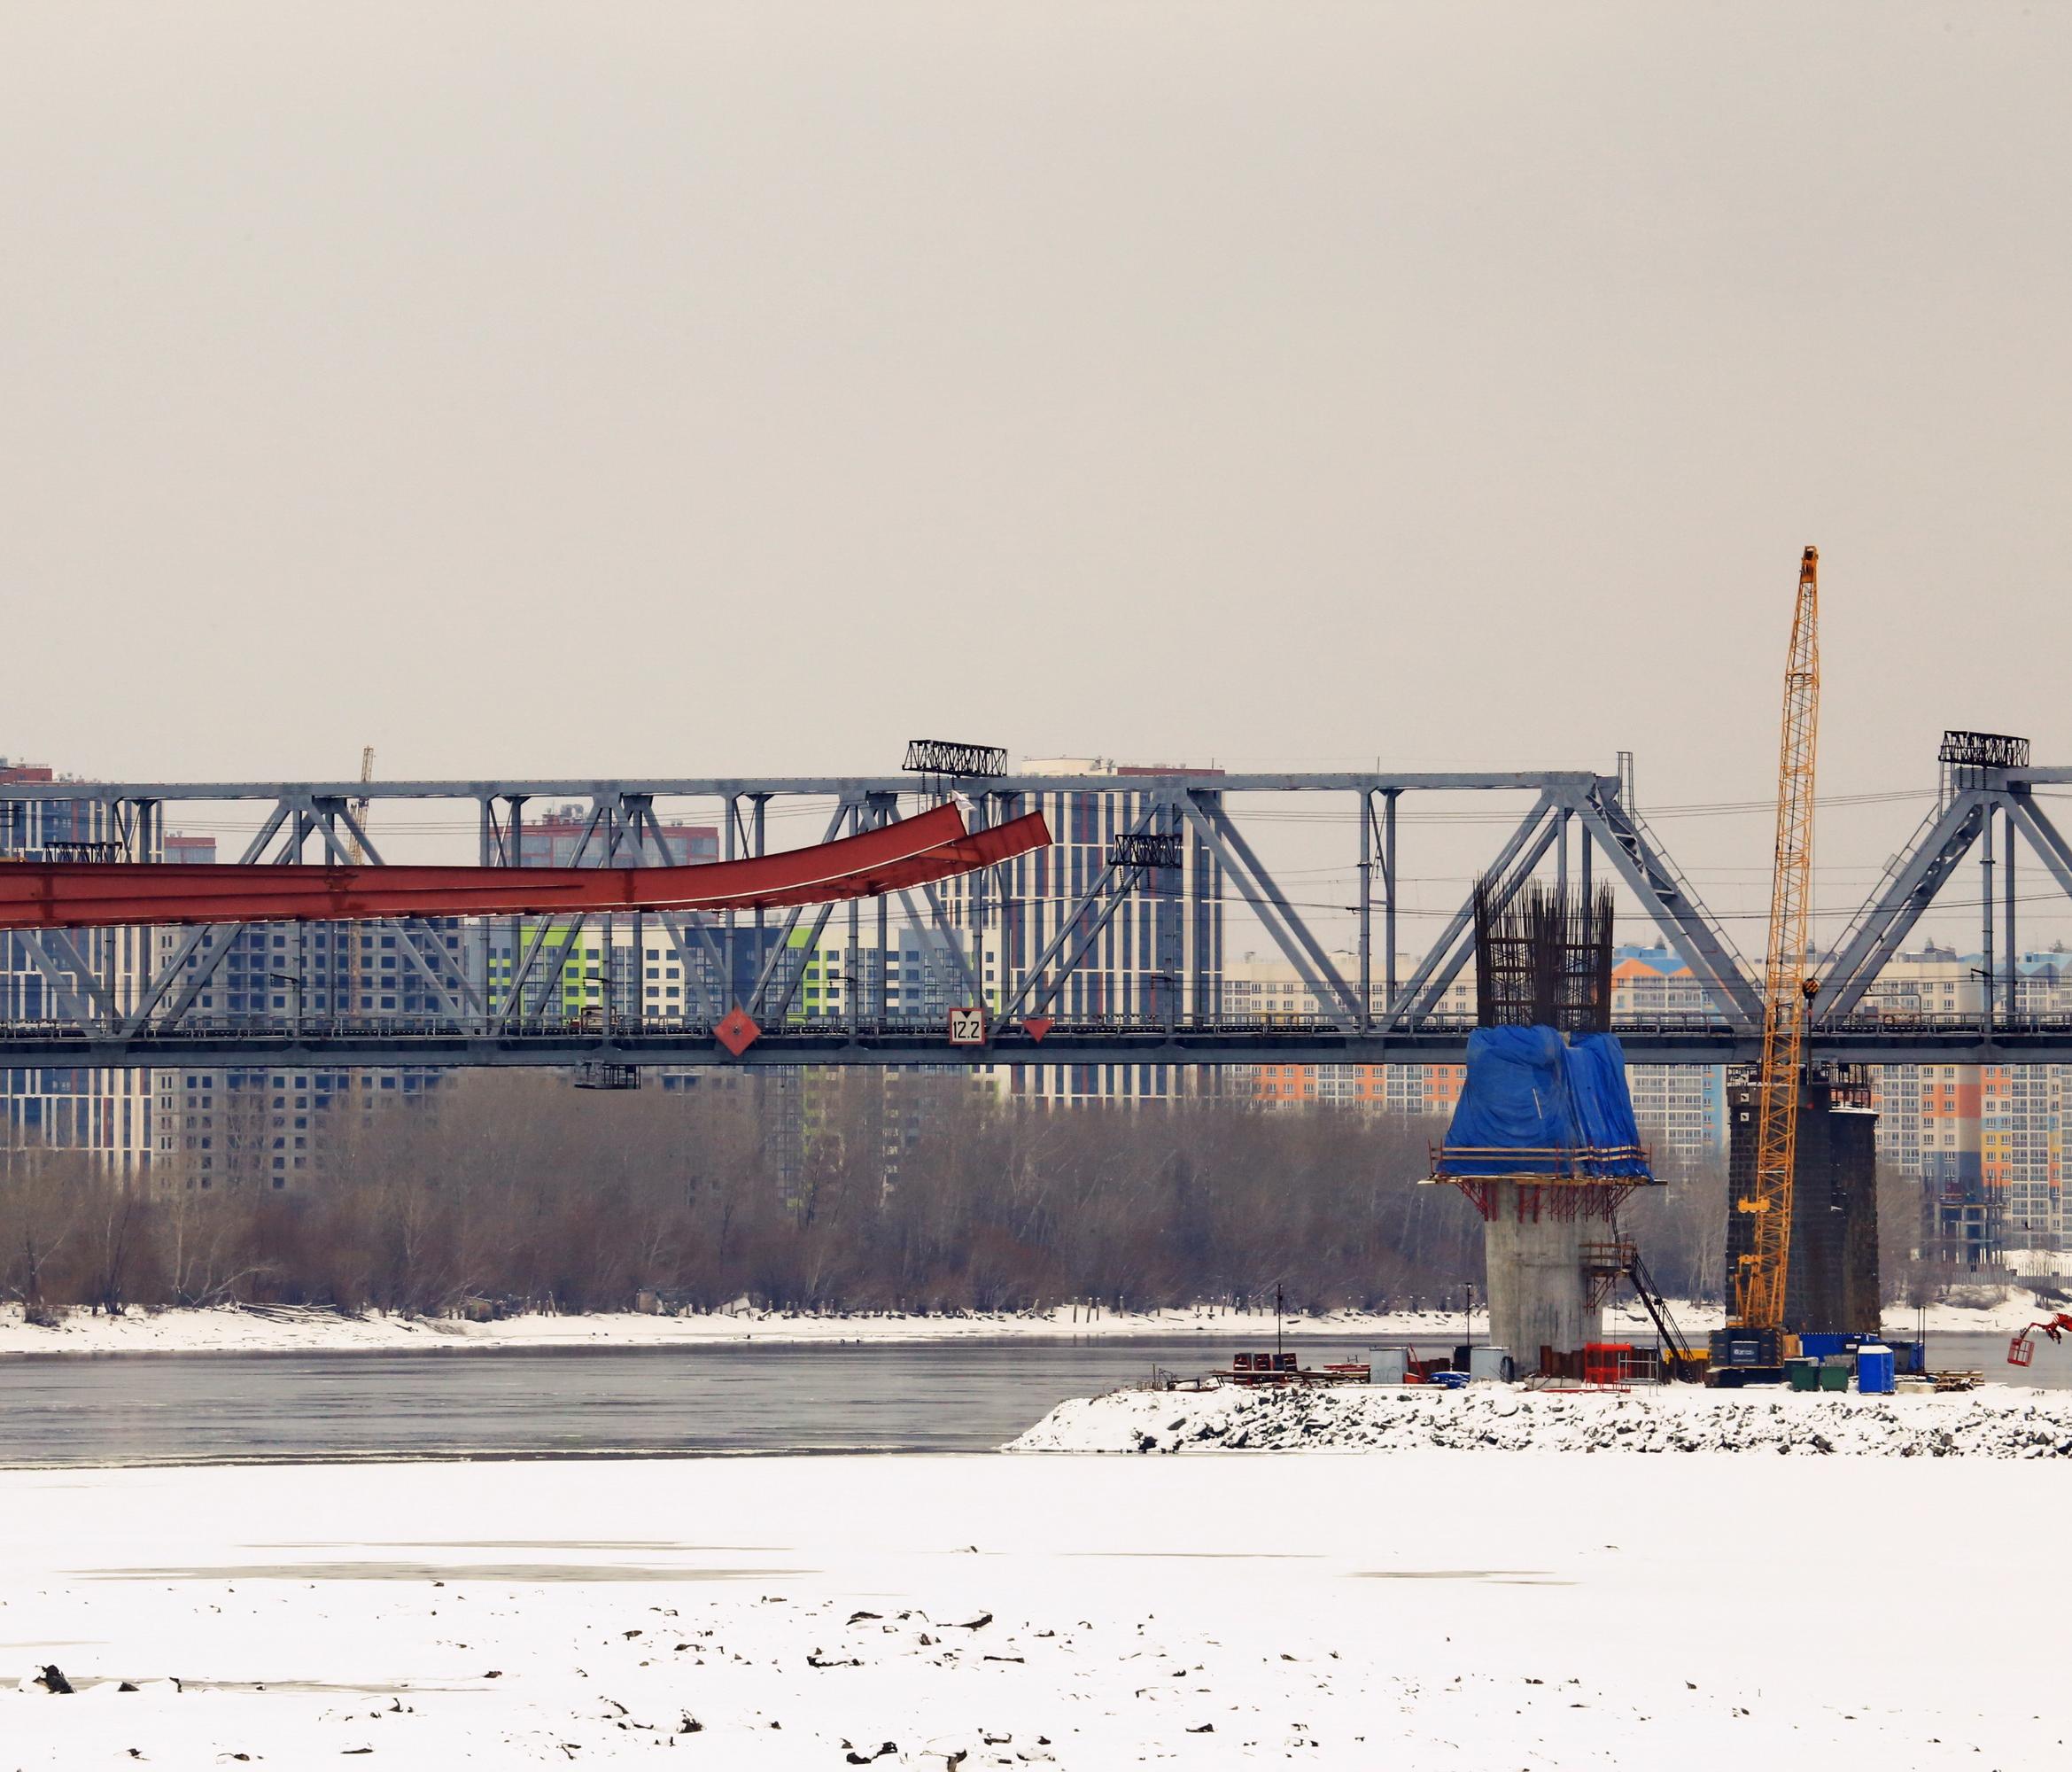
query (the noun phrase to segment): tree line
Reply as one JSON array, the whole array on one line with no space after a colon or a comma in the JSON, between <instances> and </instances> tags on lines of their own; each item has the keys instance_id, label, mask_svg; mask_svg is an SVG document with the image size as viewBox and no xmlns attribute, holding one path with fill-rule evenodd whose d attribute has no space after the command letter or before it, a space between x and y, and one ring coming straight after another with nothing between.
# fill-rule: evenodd
<instances>
[{"instance_id":1,"label":"tree line","mask_svg":"<svg viewBox=\"0 0 2072 1772\"><path fill-rule=\"evenodd\" d=\"M179 1173L127 1189L101 1179L76 1153L20 1153L0 1178L0 1292L36 1310L267 1302L434 1315L483 1301L555 1311L622 1310L649 1293L672 1309L718 1310L741 1299L775 1310L1012 1311L1086 1300L1116 1310L1285 1298L1291 1309L1454 1307L1482 1277L1479 1222L1456 1191L1423 1183L1443 1121L1322 1105L1287 1108L1214 1098L1050 1108L989 1096L957 1077L858 1072L744 1078L676 1092L594 1092L517 1074L475 1073L441 1088L431 1108L397 1103L348 1119L329 1138L324 1170L292 1193L252 1184L201 1188ZM1717 1297L1726 1188L1721 1168L1669 1166L1666 1186L1635 1196L1623 1216L1666 1291Z\"/></svg>"}]
</instances>

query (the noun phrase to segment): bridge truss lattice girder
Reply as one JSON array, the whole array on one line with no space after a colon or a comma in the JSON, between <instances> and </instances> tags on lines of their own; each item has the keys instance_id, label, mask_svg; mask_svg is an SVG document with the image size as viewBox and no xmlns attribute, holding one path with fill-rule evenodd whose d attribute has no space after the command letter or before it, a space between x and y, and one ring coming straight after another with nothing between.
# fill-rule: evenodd
<instances>
[{"instance_id":1,"label":"bridge truss lattice girder","mask_svg":"<svg viewBox=\"0 0 2072 1772\"><path fill-rule=\"evenodd\" d=\"M1730 1039L1759 1026L1756 983L1738 953L1610 777L1574 772L1217 773L1178 772L1138 777L1028 775L930 785L904 776L284 784L0 783L0 800L62 797L105 802L128 854L148 855L171 804L248 800L271 803L242 860L300 860L312 837L336 860L352 841L380 858L353 806L357 799L475 801L484 866L522 860L527 803L537 798L587 800L579 859L601 867L667 848L653 804L657 798L720 798L728 853L763 853L770 802L791 797L834 797L833 833L889 818L898 797L947 787L968 797L977 824L1037 795L1128 792L1144 797L1137 829L1186 828L1223 874L1225 902L1244 901L1313 996L1334 1036L1414 1035L1433 1018L1472 950L1465 905L1404 980L1397 983L1397 804L1405 792L1528 791L1534 800L1488 869L1513 893L1553 854L1565 879L1573 833L1586 883L1597 850L1693 973ZM1817 1025L1840 1026L1996 812L2023 835L2058 887L2072 896L2072 851L2029 789L2072 780L2072 770L1996 770L1950 797L1857 919L1816 1005ZM1231 795L1316 792L1350 797L1358 812L1357 984L1348 979L1246 835ZM485 944L482 978L471 982L427 927L393 919L412 965L446 1019L477 1022L491 1038L517 1030L537 968L558 980L579 933L566 919L532 919L502 1003L492 1012ZM997 1023L1047 1012L1130 895L1148 886L1148 869L1108 867L1067 904L1051 941L1026 967L1004 968ZM71 1014L133 1039L187 1022L230 944L202 929L187 932L118 1011L103 980L74 993ZM709 1021L725 1012L704 973L716 966L723 993L733 977L733 919L656 914ZM772 1021L792 1014L804 967L786 960L803 913L791 911L777 947L761 946L752 1002ZM937 892L906 914L948 936L965 989L983 1000L957 922ZM1005 867L969 889L978 923L1012 897ZM885 1015L882 972L874 1011L852 977L847 1017L852 1032ZM47 974L81 977L76 954L39 947L30 956ZM1221 1022L1221 1006L1196 1005L1195 1024ZM1377 1002L1373 927L1379 921L1384 948ZM817 944L830 912L822 906L811 927Z\"/></svg>"},{"instance_id":2,"label":"bridge truss lattice girder","mask_svg":"<svg viewBox=\"0 0 2072 1772\"><path fill-rule=\"evenodd\" d=\"M761 1016L766 1010L766 992L790 950L791 939L804 914L804 905L795 905L789 908L776 941L769 945L745 1006L750 1016ZM824 843L834 841L853 820L858 804L852 796L839 799L820 840ZM833 905L825 903L819 907L819 919L815 929L816 937ZM791 993L788 988L786 998L788 1003ZM803 968L795 968L795 977Z\"/></svg>"},{"instance_id":3,"label":"bridge truss lattice girder","mask_svg":"<svg viewBox=\"0 0 2072 1772\"><path fill-rule=\"evenodd\" d=\"M1110 858L1058 919L1051 938L1010 990L1003 991L997 1018L1003 1024L1020 1015L1047 1016L1059 991L1127 898L1128 889L1143 875L1145 870L1127 868ZM1140 812L1126 835L1137 837L1149 832L1156 820L1159 807L1153 803ZM1059 962L1069 946L1072 950L1061 967Z\"/></svg>"},{"instance_id":4,"label":"bridge truss lattice girder","mask_svg":"<svg viewBox=\"0 0 2072 1772\"><path fill-rule=\"evenodd\" d=\"M2060 891L2072 898L2072 847L2035 797L2032 786L2040 780L2065 779L2071 771L1975 771L1972 781L1958 787L1931 812L1854 919L1826 968L1814 1003L1814 1024L1839 1022L1855 1013L1887 964L1971 853L1983 843L1990 864L1995 819L2006 832L2004 922L2006 963L1996 983L1992 921L1994 906L1990 881L1982 898L1987 983L1985 1014L1992 1017L1999 988L2006 988L2010 1015L2018 1008L2018 982L2013 969L2020 951L2014 881L2015 831L2021 832Z\"/></svg>"},{"instance_id":5,"label":"bridge truss lattice girder","mask_svg":"<svg viewBox=\"0 0 2072 1772\"><path fill-rule=\"evenodd\" d=\"M1314 937L1223 811L1220 798L1192 790L1175 802L1181 815L1217 859L1226 882L1236 882L1242 895L1324 1013L1341 1028L1364 1022L1366 1010L1351 1001L1350 992Z\"/></svg>"},{"instance_id":6,"label":"bridge truss lattice girder","mask_svg":"<svg viewBox=\"0 0 2072 1772\"><path fill-rule=\"evenodd\" d=\"M1124 790L1146 797L1140 832L1159 822L1191 830L1338 1029L1354 1032L1373 1027L1372 877L1380 873L1385 944L1382 1025L1401 1028L1430 1014L1467 957L1458 941L1440 944L1401 990L1396 986L1397 804L1403 792L1535 790L1526 828L1539 838L1521 868L1515 841L1499 859L1516 888L1568 822L1617 782L1581 772L1478 772L1230 775L1176 773L1148 777L1024 776L965 783L977 816L1036 795ZM66 796L101 799L142 830L170 804L272 799L268 815L241 859L258 862L278 838L277 860L300 860L313 835L331 859L345 860L349 840L378 862L381 855L354 809L356 800L470 799L476 804L483 865L513 864L522 859L525 807L533 798L585 797L589 803L571 859L578 865L615 866L624 849L666 851L653 804L657 797L720 797L727 855L764 852L768 803L785 795L834 793L837 803L830 833L891 817L897 797L918 788L909 777L267 784L65 784ZM1346 792L1358 796L1361 843L1357 991L1258 855L1226 804L1229 793ZM535 920L513 948L510 982L496 1011L488 1010L489 977L448 985L444 953L423 951L434 934L403 919L391 920L431 998L448 1016L477 1015L499 1034L521 1019L543 960L547 979L560 979L583 930L580 917ZM1027 971L1005 982L1000 1018L1048 1011L1129 894L1149 884L1148 870L1107 867L1062 918L1056 937ZM199 929L190 933L144 988L125 1032L189 1019L231 945ZM733 979L733 913L715 929L710 919L663 916L664 929L705 1011L719 1011L692 946ZM785 962L802 912L791 911L776 946L764 945L761 970L749 996L750 1012L782 1017L792 1008L803 968ZM977 1000L982 988L940 893L925 888L926 914L902 893L908 921L943 932L966 990ZM1684 933L1668 923L1664 931L1680 950ZM191 973L186 964L198 945L207 952ZM828 916L823 908L812 929L817 942ZM851 984L852 1017L865 1011ZM1009 897L1004 868L997 896Z\"/></svg>"},{"instance_id":7,"label":"bridge truss lattice girder","mask_svg":"<svg viewBox=\"0 0 2072 1772\"><path fill-rule=\"evenodd\" d=\"M1925 824L1869 903L1859 913L1825 973L1812 1009L1814 1023L1834 1022L1851 1014L1873 982L1976 842L1986 813L1976 795L1965 791L1953 798Z\"/></svg>"},{"instance_id":8,"label":"bridge truss lattice girder","mask_svg":"<svg viewBox=\"0 0 2072 1772\"><path fill-rule=\"evenodd\" d=\"M1414 1025L1433 1013L1471 952L1472 889L1393 1000L1385 1006L1382 1024L1385 1030ZM1551 791L1543 791L1508 839L1486 874L1497 882L1494 897L1499 908L1509 905L1554 841L1558 825L1551 814L1556 802Z\"/></svg>"},{"instance_id":9,"label":"bridge truss lattice girder","mask_svg":"<svg viewBox=\"0 0 2072 1772\"><path fill-rule=\"evenodd\" d=\"M1665 848L1655 840L1639 812L1620 797L1616 781L1601 779L1573 809L1587 839L1594 836L1611 866L1688 967L1718 1012L1737 1030L1760 1029L1762 1019L1761 997L1747 965L1725 932L1675 867Z\"/></svg>"},{"instance_id":10,"label":"bridge truss lattice girder","mask_svg":"<svg viewBox=\"0 0 2072 1772\"><path fill-rule=\"evenodd\" d=\"M29 960L59 1005L75 1019L86 1019L86 1010L113 1022L117 1013L113 994L84 956L80 954L69 931L62 929L14 930Z\"/></svg>"},{"instance_id":11,"label":"bridge truss lattice girder","mask_svg":"<svg viewBox=\"0 0 2072 1772\"><path fill-rule=\"evenodd\" d=\"M1599 849L1703 990L1714 1011L1737 1032L1760 1027L1760 1003L1743 961L1634 810L1623 804L1616 778L1589 777L1550 783L1516 828L1487 873L1496 880L1495 905L1508 906L1553 850L1563 884L1568 878L1568 834L1571 823L1579 835L1579 882L1588 890L1593 853ZM1452 983L1472 956L1473 891L1470 892L1385 1014L1384 1027L1414 1026L1437 1011Z\"/></svg>"}]
</instances>

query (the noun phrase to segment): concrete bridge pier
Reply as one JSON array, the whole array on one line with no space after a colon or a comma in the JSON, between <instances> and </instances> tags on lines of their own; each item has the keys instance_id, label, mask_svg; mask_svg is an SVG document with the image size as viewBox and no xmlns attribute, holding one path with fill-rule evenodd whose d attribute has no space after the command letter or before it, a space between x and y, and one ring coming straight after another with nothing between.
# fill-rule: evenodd
<instances>
[{"instance_id":1,"label":"concrete bridge pier","mask_svg":"<svg viewBox=\"0 0 2072 1772\"><path fill-rule=\"evenodd\" d=\"M1582 1262L1581 1247L1592 1228L1579 1214L1558 1218L1539 1209L1538 1188L1511 1181L1493 1182L1486 1229L1486 1282L1491 1320L1490 1341L1511 1353L1521 1373L1536 1368L1542 1346L1566 1355L1602 1339L1602 1308L1592 1304L1590 1283Z\"/></svg>"}]
</instances>

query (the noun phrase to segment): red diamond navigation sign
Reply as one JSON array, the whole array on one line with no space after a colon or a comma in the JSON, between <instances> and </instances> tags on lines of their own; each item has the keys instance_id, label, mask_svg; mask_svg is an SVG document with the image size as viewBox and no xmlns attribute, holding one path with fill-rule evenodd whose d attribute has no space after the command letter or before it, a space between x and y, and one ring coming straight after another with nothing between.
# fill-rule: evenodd
<instances>
[{"instance_id":1,"label":"red diamond navigation sign","mask_svg":"<svg viewBox=\"0 0 2072 1772\"><path fill-rule=\"evenodd\" d=\"M737 1006L717 1024L714 1030L715 1038L730 1053L737 1058L759 1038L761 1030L758 1024Z\"/></svg>"}]
</instances>

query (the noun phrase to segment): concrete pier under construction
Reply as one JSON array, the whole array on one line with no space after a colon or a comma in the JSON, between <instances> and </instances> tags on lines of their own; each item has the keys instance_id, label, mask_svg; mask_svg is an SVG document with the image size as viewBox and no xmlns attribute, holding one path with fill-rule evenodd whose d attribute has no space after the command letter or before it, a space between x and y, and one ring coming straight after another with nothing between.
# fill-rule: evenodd
<instances>
[{"instance_id":1,"label":"concrete pier under construction","mask_svg":"<svg viewBox=\"0 0 2072 1772\"><path fill-rule=\"evenodd\" d=\"M1577 1373L1588 1344L1602 1341L1602 1303L1608 1283L1631 1266L1630 1247L1618 1240L1616 1209L1632 1190L1655 1182L1634 1125L1622 1052L1609 1032L1613 905L1609 890L1571 892L1534 882L1502 890L1485 879L1474 898L1478 1028L1470 1039L1466 1081L1443 1146L1435 1154L1432 1180L1458 1185L1485 1222L1485 1279L1494 1344L1508 1351L1518 1372Z\"/></svg>"},{"instance_id":2,"label":"concrete pier under construction","mask_svg":"<svg viewBox=\"0 0 2072 1772\"><path fill-rule=\"evenodd\" d=\"M1852 1333L1877 1328L1881 1310L1874 1112L1869 1079L1852 1068L1838 1068L1831 1074L1817 1074L1801 1085L1783 1326L1796 1333ZM1731 1299L1742 1259L1754 1246L1752 1217L1742 1207L1754 1198L1758 1100L1754 1084L1739 1079L1730 1084L1729 1209L1725 1263L1726 1294Z\"/></svg>"},{"instance_id":3,"label":"concrete pier under construction","mask_svg":"<svg viewBox=\"0 0 2072 1772\"><path fill-rule=\"evenodd\" d=\"M1540 1209L1549 1190L1510 1181L1490 1183L1485 1240L1486 1279L1493 1344L1509 1349L1522 1372L1536 1369L1542 1348L1566 1355L1602 1339L1602 1307L1595 1302L1583 1255L1584 1242L1603 1240L1606 1227L1576 1216L1556 1216Z\"/></svg>"}]
</instances>

